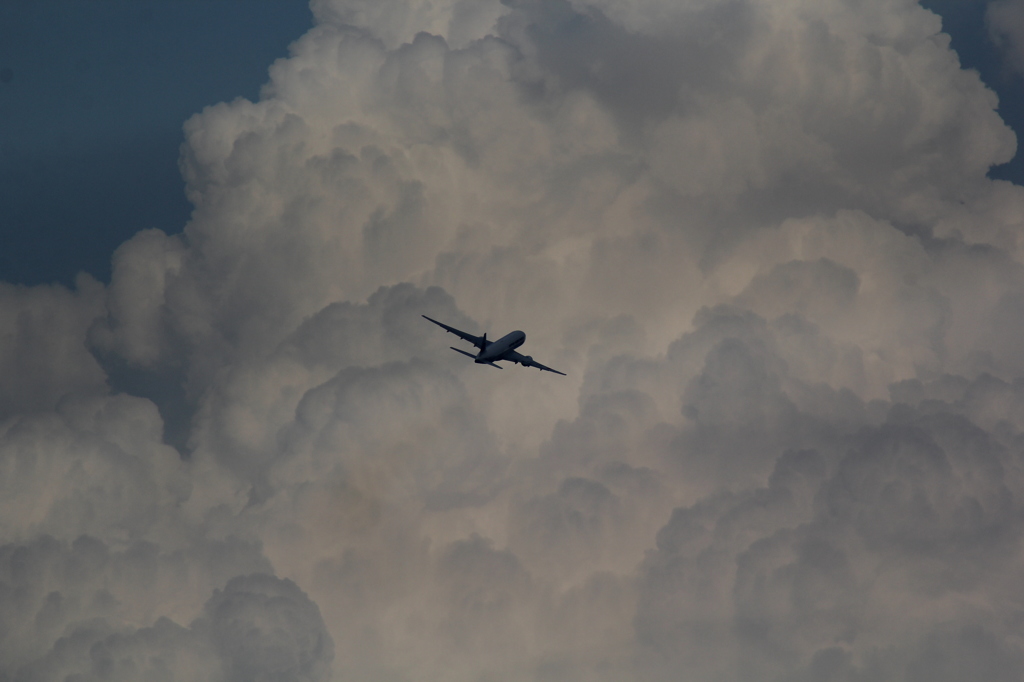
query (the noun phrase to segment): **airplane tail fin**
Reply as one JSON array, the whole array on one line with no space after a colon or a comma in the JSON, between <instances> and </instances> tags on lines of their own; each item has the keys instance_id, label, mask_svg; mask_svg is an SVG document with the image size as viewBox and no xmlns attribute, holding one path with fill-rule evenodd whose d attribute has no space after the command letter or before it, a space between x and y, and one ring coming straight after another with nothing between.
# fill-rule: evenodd
<instances>
[{"instance_id":1,"label":"airplane tail fin","mask_svg":"<svg viewBox=\"0 0 1024 682\"><path fill-rule=\"evenodd\" d=\"M489 341L488 343L486 331L482 336L482 338L480 350L482 353L487 348L490 342Z\"/></svg>"}]
</instances>

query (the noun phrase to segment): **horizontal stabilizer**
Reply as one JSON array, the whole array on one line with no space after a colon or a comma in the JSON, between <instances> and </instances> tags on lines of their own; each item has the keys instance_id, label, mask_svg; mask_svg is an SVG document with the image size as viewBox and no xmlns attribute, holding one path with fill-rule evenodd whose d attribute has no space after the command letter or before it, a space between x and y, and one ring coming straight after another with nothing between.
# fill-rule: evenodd
<instances>
[{"instance_id":1,"label":"horizontal stabilizer","mask_svg":"<svg viewBox=\"0 0 1024 682\"><path fill-rule=\"evenodd\" d=\"M457 352L467 356L471 358L476 358L476 355L470 353L460 349L454 347L450 347L451 349L456 351Z\"/></svg>"}]
</instances>

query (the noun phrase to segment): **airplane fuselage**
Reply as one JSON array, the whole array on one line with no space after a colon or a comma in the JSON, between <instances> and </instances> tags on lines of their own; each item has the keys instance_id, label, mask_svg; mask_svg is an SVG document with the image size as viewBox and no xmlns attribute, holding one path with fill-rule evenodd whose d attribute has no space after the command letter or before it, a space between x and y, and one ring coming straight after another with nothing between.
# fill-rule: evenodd
<instances>
[{"instance_id":1,"label":"airplane fuselage","mask_svg":"<svg viewBox=\"0 0 1024 682\"><path fill-rule=\"evenodd\" d=\"M475 362L480 363L491 363L497 360L503 359L506 353L519 347L525 342L526 336L524 332L520 331L514 331L487 345L476 357Z\"/></svg>"}]
</instances>

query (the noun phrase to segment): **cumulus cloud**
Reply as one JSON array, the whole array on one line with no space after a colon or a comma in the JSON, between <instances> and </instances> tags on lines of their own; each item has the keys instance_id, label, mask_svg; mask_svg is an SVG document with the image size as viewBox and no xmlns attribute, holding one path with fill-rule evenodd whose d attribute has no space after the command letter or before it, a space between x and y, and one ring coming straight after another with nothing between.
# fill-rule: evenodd
<instances>
[{"instance_id":1,"label":"cumulus cloud","mask_svg":"<svg viewBox=\"0 0 1024 682\"><path fill-rule=\"evenodd\" d=\"M27 680L78 679L93 681L154 679L159 680L204 679L228 682L247 680L290 680L313 682L327 679L333 652L330 637L325 630L318 609L294 583L264 573L233 577L222 590L217 590L204 606L202 616L187 629L162 616L151 626L137 629L111 627L105 620L79 624L57 640L48 654L23 668L20 674ZM60 593L51 593L47 606L60 603Z\"/></svg>"},{"instance_id":2,"label":"cumulus cloud","mask_svg":"<svg viewBox=\"0 0 1024 682\"><path fill-rule=\"evenodd\" d=\"M991 36L1000 47L1004 50L1008 67L1019 73L1024 73L1024 4L1017 0L996 0L988 5L986 9L986 18Z\"/></svg>"},{"instance_id":3,"label":"cumulus cloud","mask_svg":"<svg viewBox=\"0 0 1024 682\"><path fill-rule=\"evenodd\" d=\"M8 375L0 393L0 675L16 679L415 680L907 680L1019 678L1024 417L1024 241L1024 188L985 177L988 168L1012 158L1016 139L995 113L996 98L952 53L937 17L909 0L699 0L440 2L314 0L315 25L273 66L260 100L214 104L186 122L181 167L194 216L179 236L144 230L116 250L111 284L0 290L0 360ZM569 377L476 366L446 349L450 340L421 313L474 333L526 330L529 352Z\"/></svg>"}]
</instances>

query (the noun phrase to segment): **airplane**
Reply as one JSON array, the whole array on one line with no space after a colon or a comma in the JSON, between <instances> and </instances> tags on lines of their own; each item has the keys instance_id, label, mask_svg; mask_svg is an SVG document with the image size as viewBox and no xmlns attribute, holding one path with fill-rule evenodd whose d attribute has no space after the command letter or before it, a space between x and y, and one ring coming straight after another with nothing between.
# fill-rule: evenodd
<instances>
[{"instance_id":1,"label":"airplane","mask_svg":"<svg viewBox=\"0 0 1024 682\"><path fill-rule=\"evenodd\" d=\"M469 334L444 324L425 315L421 315L426 319L467 341L471 342L479 349L479 353L475 355L454 347L449 347L453 350L474 359L477 364L485 364L501 369L503 368L495 363L499 361L509 361L527 367L535 367L541 370L567 376L566 374L534 361L532 357L519 354L515 349L521 346L525 341L526 335L521 331L514 331L493 342L487 340L486 333L480 337Z\"/></svg>"}]
</instances>

